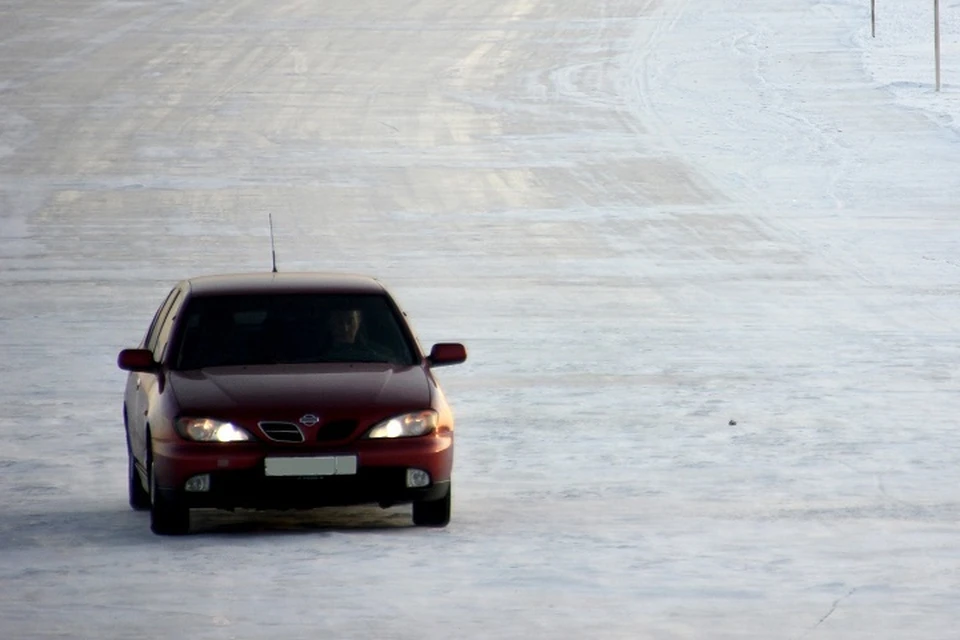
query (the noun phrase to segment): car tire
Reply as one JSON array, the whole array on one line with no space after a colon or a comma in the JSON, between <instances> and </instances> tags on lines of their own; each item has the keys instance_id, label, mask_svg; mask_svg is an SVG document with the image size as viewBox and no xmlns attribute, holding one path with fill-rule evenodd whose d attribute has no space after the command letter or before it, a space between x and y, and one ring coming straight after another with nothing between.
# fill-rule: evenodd
<instances>
[{"instance_id":1,"label":"car tire","mask_svg":"<svg viewBox=\"0 0 960 640\"><path fill-rule=\"evenodd\" d=\"M445 527L449 524L451 513L451 490L448 488L446 495L442 498L435 500L413 502L412 512L413 522L416 526L436 527Z\"/></svg>"},{"instance_id":2,"label":"car tire","mask_svg":"<svg viewBox=\"0 0 960 640\"><path fill-rule=\"evenodd\" d=\"M138 511L142 511L150 508L151 502L149 491L145 490L136 467L135 459L128 447L128 485L129 503L132 509Z\"/></svg>"},{"instance_id":3,"label":"car tire","mask_svg":"<svg viewBox=\"0 0 960 640\"><path fill-rule=\"evenodd\" d=\"M150 524L152 532L158 535L183 535L189 532L189 508L176 501L164 497L157 489L154 463L150 463Z\"/></svg>"}]
</instances>

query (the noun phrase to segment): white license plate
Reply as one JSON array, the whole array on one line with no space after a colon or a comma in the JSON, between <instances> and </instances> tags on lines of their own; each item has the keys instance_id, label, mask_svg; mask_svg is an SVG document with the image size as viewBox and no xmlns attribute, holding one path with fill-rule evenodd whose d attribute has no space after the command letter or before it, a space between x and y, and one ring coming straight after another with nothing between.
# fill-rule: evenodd
<instances>
[{"instance_id":1,"label":"white license plate","mask_svg":"<svg viewBox=\"0 0 960 640\"><path fill-rule=\"evenodd\" d=\"M355 475L357 471L357 456L328 456L324 457L265 457L265 476L316 476Z\"/></svg>"}]
</instances>

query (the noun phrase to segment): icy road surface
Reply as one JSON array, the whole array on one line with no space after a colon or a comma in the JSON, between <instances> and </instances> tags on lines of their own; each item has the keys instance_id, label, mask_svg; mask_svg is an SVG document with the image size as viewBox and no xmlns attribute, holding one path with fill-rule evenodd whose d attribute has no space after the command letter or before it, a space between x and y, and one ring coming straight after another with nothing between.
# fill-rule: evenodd
<instances>
[{"instance_id":1,"label":"icy road surface","mask_svg":"<svg viewBox=\"0 0 960 640\"><path fill-rule=\"evenodd\" d=\"M960 607L960 4L942 1L944 91L934 92L931 3L878 3L878 38L870 38L867 0L159 0L0 0L0 637L7 639L462 638L943 639L957 637ZM274 216L280 269L358 271L378 275L397 293L425 344L460 339L470 347L469 363L439 372L459 418L453 524L441 532L410 527L408 509L343 509L294 514L197 514L192 537L159 539L126 503L118 350L138 343L156 306L176 280L195 274L269 269L268 212Z\"/></svg>"}]
</instances>

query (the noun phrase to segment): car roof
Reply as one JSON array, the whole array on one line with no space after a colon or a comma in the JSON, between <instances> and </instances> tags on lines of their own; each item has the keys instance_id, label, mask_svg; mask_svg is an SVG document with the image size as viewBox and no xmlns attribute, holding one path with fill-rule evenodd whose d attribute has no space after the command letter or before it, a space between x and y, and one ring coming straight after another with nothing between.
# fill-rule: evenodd
<instances>
[{"instance_id":1,"label":"car roof","mask_svg":"<svg viewBox=\"0 0 960 640\"><path fill-rule=\"evenodd\" d=\"M379 294L385 293L385 289L381 283L373 277L355 274L324 272L290 272L278 273L265 272L259 273L224 274L193 277L184 281L191 295L205 296L210 295L235 295L293 293Z\"/></svg>"}]
</instances>

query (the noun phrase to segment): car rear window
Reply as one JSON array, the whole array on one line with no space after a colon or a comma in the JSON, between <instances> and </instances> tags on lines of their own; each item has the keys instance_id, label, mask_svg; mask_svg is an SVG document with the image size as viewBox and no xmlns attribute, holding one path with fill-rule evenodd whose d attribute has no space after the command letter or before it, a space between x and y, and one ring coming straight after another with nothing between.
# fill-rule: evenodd
<instances>
[{"instance_id":1,"label":"car rear window","mask_svg":"<svg viewBox=\"0 0 960 640\"><path fill-rule=\"evenodd\" d=\"M221 366L331 362L386 362L398 365L416 364L411 337L402 319L387 297L380 295L281 294L277 295L233 295L198 297L191 299L181 314L172 368L182 370ZM344 317L349 318L346 331L342 328Z\"/></svg>"}]
</instances>

